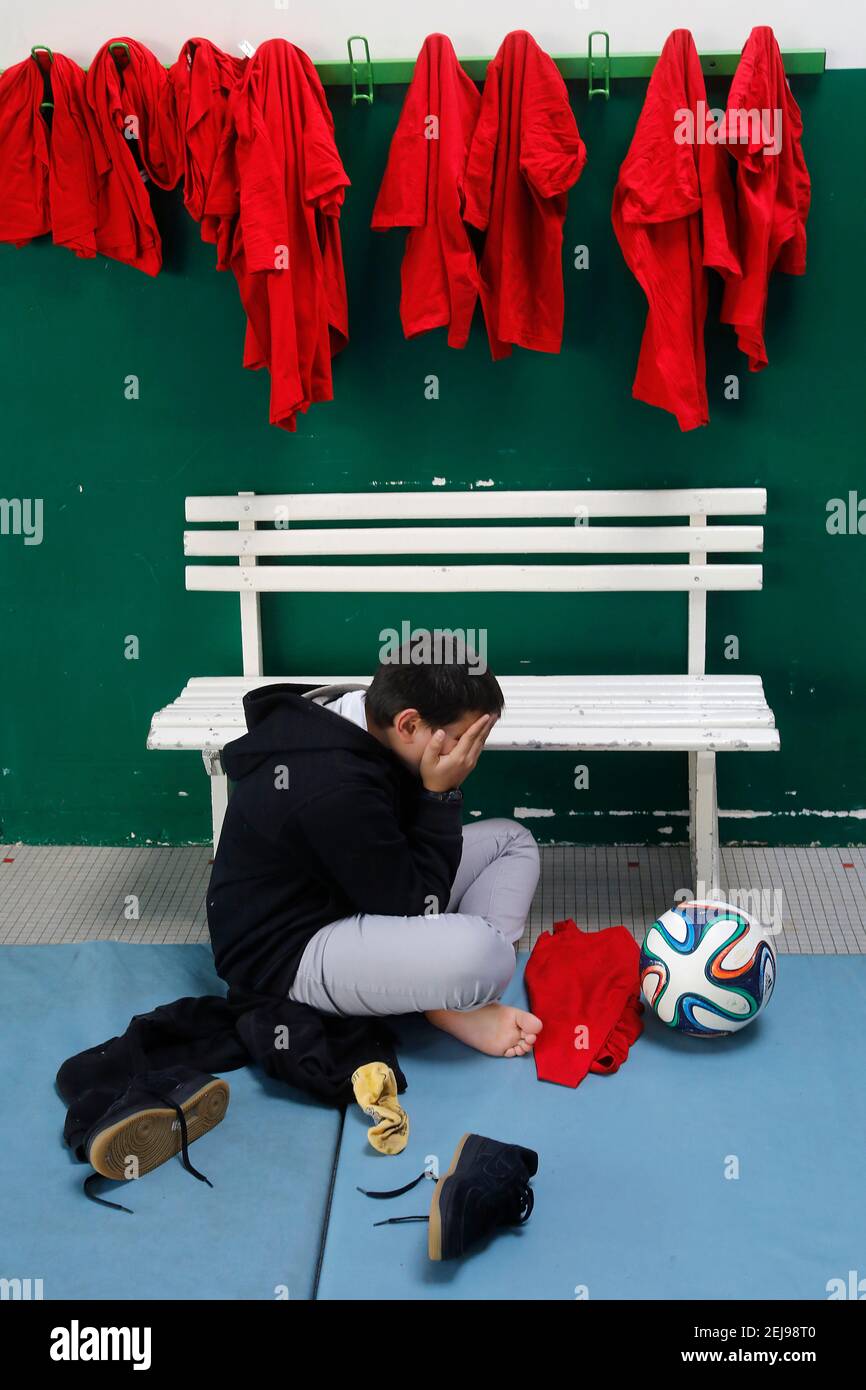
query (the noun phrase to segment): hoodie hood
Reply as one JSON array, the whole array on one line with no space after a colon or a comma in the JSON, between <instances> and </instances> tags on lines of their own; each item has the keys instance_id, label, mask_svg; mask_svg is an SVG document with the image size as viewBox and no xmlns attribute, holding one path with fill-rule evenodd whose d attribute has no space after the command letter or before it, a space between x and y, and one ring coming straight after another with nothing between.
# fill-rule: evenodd
<instances>
[{"instance_id":1,"label":"hoodie hood","mask_svg":"<svg viewBox=\"0 0 866 1390\"><path fill-rule=\"evenodd\" d=\"M347 719L317 703L309 696L319 689L333 699L354 686L329 688L298 683L263 686L250 691L244 698L243 703L248 732L224 746L222 756L223 768L233 781L240 780L278 752L284 753L346 750L356 755L385 759L389 764L397 761L389 751L372 736Z\"/></svg>"}]
</instances>

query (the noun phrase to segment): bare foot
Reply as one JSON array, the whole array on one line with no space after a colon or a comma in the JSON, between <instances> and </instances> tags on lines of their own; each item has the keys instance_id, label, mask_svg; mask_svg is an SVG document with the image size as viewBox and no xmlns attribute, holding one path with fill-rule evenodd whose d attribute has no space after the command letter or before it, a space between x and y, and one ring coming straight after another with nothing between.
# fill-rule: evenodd
<instances>
[{"instance_id":1,"label":"bare foot","mask_svg":"<svg viewBox=\"0 0 866 1390\"><path fill-rule=\"evenodd\" d=\"M495 1002L473 1010L431 1010L424 1015L432 1024L466 1044L488 1055L511 1057L527 1055L543 1026L541 1020L527 1011Z\"/></svg>"}]
</instances>

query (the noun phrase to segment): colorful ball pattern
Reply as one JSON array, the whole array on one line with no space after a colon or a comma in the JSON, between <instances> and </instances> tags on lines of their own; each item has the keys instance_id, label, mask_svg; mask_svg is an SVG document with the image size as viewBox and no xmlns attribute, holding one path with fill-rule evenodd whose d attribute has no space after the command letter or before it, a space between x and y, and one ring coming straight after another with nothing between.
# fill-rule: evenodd
<instances>
[{"instance_id":1,"label":"colorful ball pattern","mask_svg":"<svg viewBox=\"0 0 866 1390\"><path fill-rule=\"evenodd\" d=\"M741 1030L765 1008L773 992L776 975L776 951L765 929L744 911L722 902L686 902L665 913L647 930L640 956L641 989L644 998L664 1025L682 1033L700 1037L722 1036Z\"/></svg>"}]
</instances>

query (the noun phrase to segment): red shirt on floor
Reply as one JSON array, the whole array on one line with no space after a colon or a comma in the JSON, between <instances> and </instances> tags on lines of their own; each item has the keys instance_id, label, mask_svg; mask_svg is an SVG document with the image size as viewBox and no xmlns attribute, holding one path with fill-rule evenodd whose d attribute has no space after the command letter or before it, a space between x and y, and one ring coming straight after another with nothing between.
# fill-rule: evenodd
<instances>
[{"instance_id":1,"label":"red shirt on floor","mask_svg":"<svg viewBox=\"0 0 866 1390\"><path fill-rule=\"evenodd\" d=\"M537 940L524 971L531 1011L541 1019L543 1027L533 1048L538 1079L576 1088L589 1071L602 1074L615 1073L627 1058L630 1048L643 1031L640 995L640 948L622 924L596 932L583 932L571 919L555 923L551 933L545 932Z\"/></svg>"},{"instance_id":2,"label":"red shirt on floor","mask_svg":"<svg viewBox=\"0 0 866 1390\"><path fill-rule=\"evenodd\" d=\"M509 356L514 345L545 352L560 352L564 314L562 241L568 189L578 181L586 161L586 151L571 110L566 86L554 62L524 30L509 34L487 69L479 117L467 161L465 221L487 233L480 265L480 293L493 359Z\"/></svg>"}]
</instances>

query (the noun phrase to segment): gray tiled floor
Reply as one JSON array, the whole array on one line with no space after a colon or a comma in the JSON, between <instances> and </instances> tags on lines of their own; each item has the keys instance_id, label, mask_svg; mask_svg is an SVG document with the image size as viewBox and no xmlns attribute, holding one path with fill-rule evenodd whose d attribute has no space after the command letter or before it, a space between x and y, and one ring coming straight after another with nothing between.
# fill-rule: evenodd
<instances>
[{"instance_id":1,"label":"gray tiled floor","mask_svg":"<svg viewBox=\"0 0 866 1390\"><path fill-rule=\"evenodd\" d=\"M34 944L105 939L155 943L181 943L207 940L203 902L211 863L208 848L163 848L43 847L18 845L0 848L0 944ZM837 954L866 953L866 848L738 848L723 851L722 886L727 897L774 928L777 948L788 952ZM542 877L522 944L527 949L553 921L570 916L588 930L623 922L640 939L647 926L689 887L688 851L683 847L598 846L552 846L542 851Z\"/></svg>"}]
</instances>

